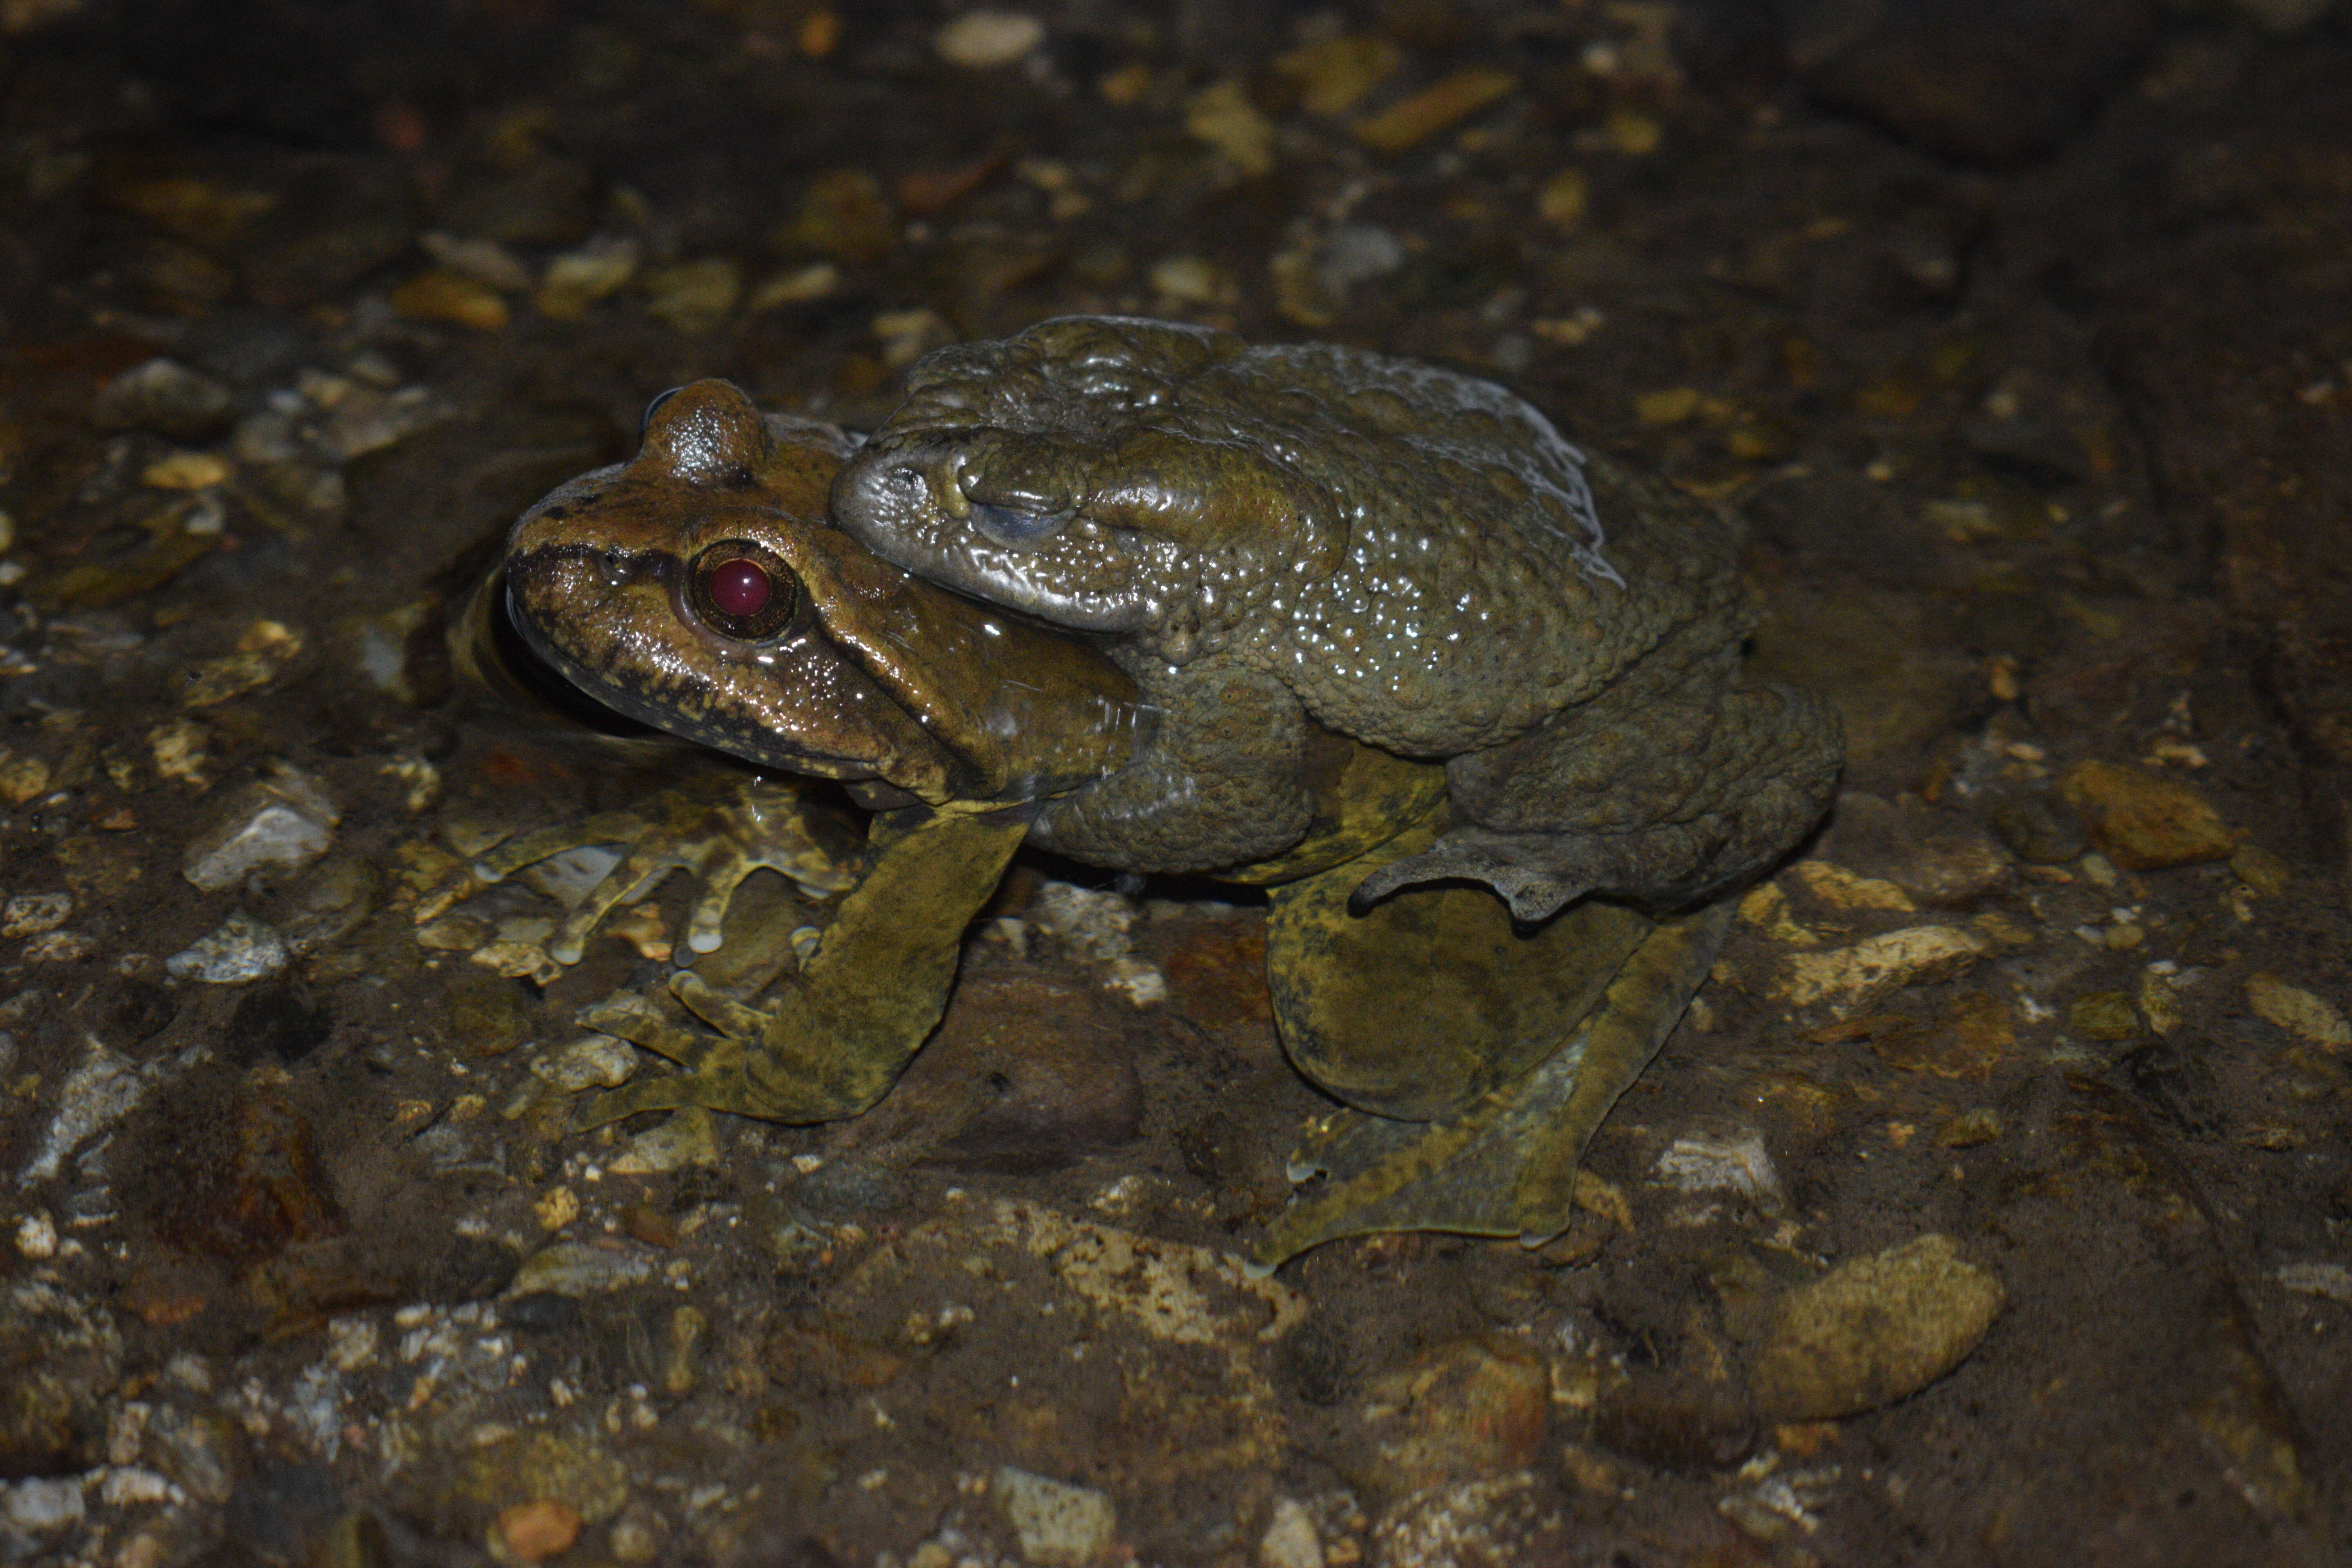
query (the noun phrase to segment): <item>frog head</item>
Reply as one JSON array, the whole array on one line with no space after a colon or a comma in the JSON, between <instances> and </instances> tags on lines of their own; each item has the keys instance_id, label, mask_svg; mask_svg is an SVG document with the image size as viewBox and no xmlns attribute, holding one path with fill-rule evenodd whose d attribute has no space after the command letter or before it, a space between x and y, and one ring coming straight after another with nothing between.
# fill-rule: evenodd
<instances>
[{"instance_id":1,"label":"frog head","mask_svg":"<svg viewBox=\"0 0 2352 1568\"><path fill-rule=\"evenodd\" d=\"M825 518L830 482L855 444L833 426L761 413L737 386L708 379L663 395L648 408L638 456L562 485L521 517L509 541L506 572L511 616L535 652L593 696L630 717L753 762L797 773L882 784L925 801L1016 801L1060 793L1122 764L1146 716L1127 677L1090 647L946 592L873 555Z\"/></svg>"},{"instance_id":2,"label":"frog head","mask_svg":"<svg viewBox=\"0 0 2352 1568\"><path fill-rule=\"evenodd\" d=\"M910 374L908 399L839 475L832 502L841 526L888 559L939 583L1063 626L1117 635L1181 625L1207 629L1233 624L1295 578L1328 575L1347 545L1349 524L1334 496L1291 459L1301 433L1277 427L1244 401L1207 390L1248 372L1240 339L1189 325L1119 318L1059 318L1000 342L953 345L925 357Z\"/></svg>"}]
</instances>

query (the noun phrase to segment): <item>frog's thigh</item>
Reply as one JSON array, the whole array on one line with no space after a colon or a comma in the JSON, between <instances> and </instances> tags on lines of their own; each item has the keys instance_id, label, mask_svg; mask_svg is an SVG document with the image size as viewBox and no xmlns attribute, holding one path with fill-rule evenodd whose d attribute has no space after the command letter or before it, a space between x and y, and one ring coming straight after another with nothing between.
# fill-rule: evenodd
<instances>
[{"instance_id":1,"label":"frog's thigh","mask_svg":"<svg viewBox=\"0 0 2352 1568\"><path fill-rule=\"evenodd\" d=\"M1269 982L1285 1047L1301 1072L1338 1100L1380 1116L1420 1121L1448 1117L1553 1053L1593 1005L1654 922L1622 907L1587 902L1528 934L1519 934L1503 903L1484 889L1446 887L1408 890L1358 916L1348 912L1349 895L1375 861L1426 850L1433 825L1423 825L1363 859L1272 889L1267 942Z\"/></svg>"},{"instance_id":2,"label":"frog's thigh","mask_svg":"<svg viewBox=\"0 0 2352 1568\"><path fill-rule=\"evenodd\" d=\"M1728 905L1717 905L1659 923L1623 961L1590 1018L1554 1053L1515 1080L1505 1082L1446 1121L1423 1124L1342 1110L1328 1119L1294 1163L1328 1173L1328 1185L1271 1224L1254 1249L1255 1264L1266 1268L1302 1250L1346 1236L1418 1229L1516 1237L1536 1246L1564 1229L1570 1215L1575 1171L1588 1141L1616 1101L1653 1058L1713 963L1728 921Z\"/></svg>"}]
</instances>

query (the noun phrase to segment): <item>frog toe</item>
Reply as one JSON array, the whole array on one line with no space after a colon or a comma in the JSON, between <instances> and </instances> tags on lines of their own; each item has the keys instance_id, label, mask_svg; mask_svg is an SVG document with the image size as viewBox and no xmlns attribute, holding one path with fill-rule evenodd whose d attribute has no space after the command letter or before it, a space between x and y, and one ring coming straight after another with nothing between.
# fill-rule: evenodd
<instances>
[{"instance_id":1,"label":"frog toe","mask_svg":"<svg viewBox=\"0 0 2352 1568\"><path fill-rule=\"evenodd\" d=\"M551 955L566 965L580 961L590 935L617 909L644 897L674 871L687 871L697 889L687 924L686 946L697 954L717 952L737 892L754 870L772 869L791 879L805 897L821 898L843 891L854 881L848 830L803 799L803 786L722 772L656 795L639 805L524 834L487 849L468 867L464 897L530 866L567 851L594 846L618 846L622 855L608 873L567 913L547 945Z\"/></svg>"},{"instance_id":2,"label":"frog toe","mask_svg":"<svg viewBox=\"0 0 2352 1568\"><path fill-rule=\"evenodd\" d=\"M581 1011L576 1021L583 1027L617 1037L685 1067L694 1068L709 1054L712 1037L692 1030L663 1014L643 997L625 991Z\"/></svg>"},{"instance_id":3,"label":"frog toe","mask_svg":"<svg viewBox=\"0 0 2352 1568\"><path fill-rule=\"evenodd\" d=\"M574 1110L571 1122L573 1132L589 1131L645 1111L684 1110L693 1108L760 1117L771 1115L764 1096L739 1072L714 1071L668 1074L643 1079L584 1099Z\"/></svg>"},{"instance_id":4,"label":"frog toe","mask_svg":"<svg viewBox=\"0 0 2352 1568\"><path fill-rule=\"evenodd\" d=\"M669 989L681 1004L720 1033L740 1039L758 1039L772 1024L774 1016L730 997L690 971L681 971L672 975Z\"/></svg>"}]
</instances>

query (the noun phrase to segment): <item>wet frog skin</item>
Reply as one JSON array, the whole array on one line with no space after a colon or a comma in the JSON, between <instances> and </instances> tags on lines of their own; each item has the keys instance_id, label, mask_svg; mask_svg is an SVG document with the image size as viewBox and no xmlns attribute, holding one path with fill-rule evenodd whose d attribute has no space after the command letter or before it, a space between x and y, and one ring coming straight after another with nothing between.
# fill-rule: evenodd
<instances>
[{"instance_id":1,"label":"wet frog skin","mask_svg":"<svg viewBox=\"0 0 2352 1568\"><path fill-rule=\"evenodd\" d=\"M1271 1226L1255 1250L1265 1265L1338 1235L1423 1227L1544 1240L1563 1226L1582 1145L1670 1031L1713 959L1727 917L1713 895L1757 873L1808 831L1826 803L1839 759L1835 723L1810 696L1741 679L1738 647L1750 616L1722 521L1564 442L1540 416L1497 387L1428 366L1334 348L1250 349L1229 336L1161 323L1073 318L922 361L907 405L861 447L820 426L762 416L731 385L701 382L656 404L638 458L559 489L517 525L507 565L512 616L539 653L597 698L673 732L778 768L842 780L877 813L861 873L810 959L757 1005L681 973L671 989L709 1030L625 998L585 1017L681 1065L587 1103L583 1126L656 1107L701 1106L796 1122L856 1114L886 1092L945 1008L961 934L1024 839L1118 869L1200 871L1269 886L1268 973L1285 1047L1304 1074L1345 1106L1310 1131L1293 1169L1329 1179Z\"/></svg>"},{"instance_id":2,"label":"wet frog skin","mask_svg":"<svg viewBox=\"0 0 2352 1568\"><path fill-rule=\"evenodd\" d=\"M1251 347L1227 333L1145 321L1068 317L1003 340L941 349L916 366L906 403L842 470L832 501L842 526L886 559L959 591L1097 637L1164 714L1159 739L1117 783L1044 812L1035 837L1064 854L1144 869L1210 871L1278 851L1306 819L1305 737L1318 728L1403 757L1444 763L1456 824L1433 847L1368 878L1366 899L1441 877L1485 881L1531 921L1595 891L1680 908L1748 878L1810 829L1826 805L1842 751L1835 719L1810 694L1741 679L1738 649L1755 614L1735 572L1736 537L1719 516L1564 441L1540 413L1497 386L1424 364L1325 344Z\"/></svg>"}]
</instances>

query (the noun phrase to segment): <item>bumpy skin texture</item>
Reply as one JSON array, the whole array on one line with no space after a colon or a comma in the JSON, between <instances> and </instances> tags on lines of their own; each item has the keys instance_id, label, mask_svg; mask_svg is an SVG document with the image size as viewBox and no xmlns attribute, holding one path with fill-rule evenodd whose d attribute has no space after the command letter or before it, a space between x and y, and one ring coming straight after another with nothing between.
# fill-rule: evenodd
<instances>
[{"instance_id":1,"label":"bumpy skin texture","mask_svg":"<svg viewBox=\"0 0 2352 1568\"><path fill-rule=\"evenodd\" d=\"M1003 341L945 348L915 367L908 400L841 471L832 499L839 525L885 558L930 581L1098 637L1160 710L1159 737L1123 771L1047 806L1032 837L1070 855L1138 869L1218 870L1275 853L1304 828L1307 793L1300 760L1309 725L1408 757L1446 761L1456 828L1430 851L1382 868L1361 897L1433 879L1468 876L1496 888L1521 919L1538 919L1595 889L1677 907L1751 875L1804 835L1826 806L1841 753L1835 718L1810 694L1740 679L1738 650L1753 614L1735 572L1736 538L1721 518L1566 443L1541 415L1498 386L1427 365L1328 345L1248 346L1228 333L1125 319L1063 318Z\"/></svg>"}]
</instances>

